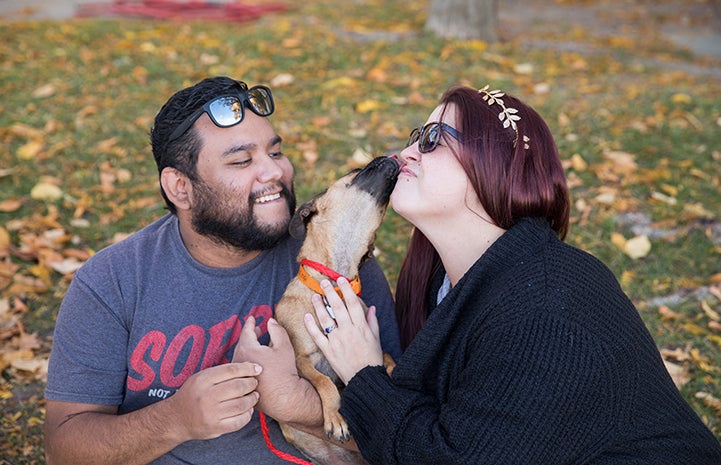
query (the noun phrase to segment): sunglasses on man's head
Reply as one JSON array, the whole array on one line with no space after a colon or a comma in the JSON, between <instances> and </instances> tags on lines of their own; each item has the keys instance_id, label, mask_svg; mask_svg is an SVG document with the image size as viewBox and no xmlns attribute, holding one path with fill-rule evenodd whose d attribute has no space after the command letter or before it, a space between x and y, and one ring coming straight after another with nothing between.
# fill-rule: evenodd
<instances>
[{"instance_id":1,"label":"sunglasses on man's head","mask_svg":"<svg viewBox=\"0 0 721 465\"><path fill-rule=\"evenodd\" d=\"M461 141L461 133L446 123L433 122L427 124L421 128L416 128L411 131L406 147L418 142L418 149L420 153L427 153L433 151L438 145L441 139L443 132L446 132L458 141Z\"/></svg>"},{"instance_id":2,"label":"sunglasses on man's head","mask_svg":"<svg viewBox=\"0 0 721 465\"><path fill-rule=\"evenodd\" d=\"M219 127L224 128L233 126L241 122L244 118L244 110L246 106L257 115L266 117L272 114L274 110L274 103L270 89L265 86L255 86L249 89L245 88L232 93L219 96L206 103L181 123L169 137L168 142L172 142L183 135L203 113L207 113L214 124Z\"/></svg>"}]
</instances>

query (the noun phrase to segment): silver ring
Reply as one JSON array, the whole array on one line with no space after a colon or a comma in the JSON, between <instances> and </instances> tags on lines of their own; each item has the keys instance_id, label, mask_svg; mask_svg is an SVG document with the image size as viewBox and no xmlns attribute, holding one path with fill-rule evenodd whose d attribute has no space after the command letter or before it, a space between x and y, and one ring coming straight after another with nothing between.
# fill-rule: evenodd
<instances>
[{"instance_id":1,"label":"silver ring","mask_svg":"<svg viewBox=\"0 0 721 465\"><path fill-rule=\"evenodd\" d=\"M335 324L333 324L329 326L324 328L324 332L327 334L331 334L330 333L337 328L337 325Z\"/></svg>"}]
</instances>

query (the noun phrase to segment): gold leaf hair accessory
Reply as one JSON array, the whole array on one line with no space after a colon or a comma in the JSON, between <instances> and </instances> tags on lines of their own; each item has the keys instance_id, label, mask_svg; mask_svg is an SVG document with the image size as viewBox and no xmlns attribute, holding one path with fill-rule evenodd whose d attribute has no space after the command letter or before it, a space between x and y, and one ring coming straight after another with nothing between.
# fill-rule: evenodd
<instances>
[{"instance_id":1,"label":"gold leaf hair accessory","mask_svg":"<svg viewBox=\"0 0 721 465\"><path fill-rule=\"evenodd\" d=\"M477 91L482 95L482 99L487 102L489 106L497 103L501 108L499 115L499 119L502 123L504 128L508 128L509 126L514 130L515 134L513 145L515 147L518 141L519 134L516 121L520 121L521 117L517 115L518 111L517 109L510 107L506 107L502 99L505 93L499 90L488 90L490 86L487 85ZM529 149L528 143L531 139L524 135L523 137L524 143L524 149Z\"/></svg>"}]
</instances>

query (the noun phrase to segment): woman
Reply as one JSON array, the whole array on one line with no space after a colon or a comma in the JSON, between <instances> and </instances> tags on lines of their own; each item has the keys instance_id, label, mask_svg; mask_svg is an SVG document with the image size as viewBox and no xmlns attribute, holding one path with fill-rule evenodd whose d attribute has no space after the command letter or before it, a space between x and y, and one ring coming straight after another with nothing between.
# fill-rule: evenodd
<instances>
[{"instance_id":1,"label":"woman","mask_svg":"<svg viewBox=\"0 0 721 465\"><path fill-rule=\"evenodd\" d=\"M397 309L405 352L390 377L384 372L374 311L364 314L345 279L338 283L348 308L327 282L323 284L337 320L332 320L318 295L312 300L324 333L306 316L307 329L346 385L341 410L363 455L372 464L721 464L721 446L678 392L665 369L656 346L631 302L623 293L612 273L595 258L562 242L568 229L569 203L567 187L557 148L547 125L535 111L516 98L486 89L454 88L446 92L422 129L412 131L408 146L399 155L403 168L391 198L393 209L416 226L397 286Z\"/></svg>"}]
</instances>

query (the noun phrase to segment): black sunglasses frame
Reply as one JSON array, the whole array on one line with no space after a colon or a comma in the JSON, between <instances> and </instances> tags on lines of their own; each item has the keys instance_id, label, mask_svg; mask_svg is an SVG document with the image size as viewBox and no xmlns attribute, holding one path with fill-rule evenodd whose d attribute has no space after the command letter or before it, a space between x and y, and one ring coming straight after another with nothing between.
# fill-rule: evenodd
<instances>
[{"instance_id":1,"label":"black sunglasses frame","mask_svg":"<svg viewBox=\"0 0 721 465\"><path fill-rule=\"evenodd\" d=\"M207 102L182 122L171 134L168 139L169 143L179 138L188 131L188 130L203 113L207 113L214 124L219 127L224 128L231 127L243 121L245 114L245 107L247 107L254 113L259 116L266 117L270 115L274 112L274 103L271 90L266 86L260 85L244 89L234 92L220 95ZM235 103L239 104L240 110L240 117L229 124L223 124L217 119L221 115L214 115L212 109L214 104L220 100L229 98L229 97L237 99ZM262 106L253 104L258 95L262 95L264 101ZM266 112L263 110L264 106L270 109Z\"/></svg>"},{"instance_id":2,"label":"black sunglasses frame","mask_svg":"<svg viewBox=\"0 0 721 465\"><path fill-rule=\"evenodd\" d=\"M414 128L410 134L407 142L406 147L418 142L418 151L421 153L428 153L434 151L440 142L443 132L447 133L455 139L460 142L462 137L461 133L451 126L445 123L439 122L431 122L419 128Z\"/></svg>"}]
</instances>

